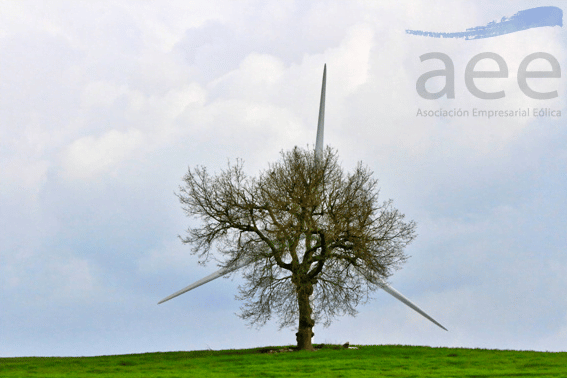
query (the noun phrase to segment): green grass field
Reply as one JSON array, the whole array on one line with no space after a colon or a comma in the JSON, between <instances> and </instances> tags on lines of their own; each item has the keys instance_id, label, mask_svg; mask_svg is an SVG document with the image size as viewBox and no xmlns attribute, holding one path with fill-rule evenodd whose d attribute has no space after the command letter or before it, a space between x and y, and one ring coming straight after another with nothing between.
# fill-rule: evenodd
<instances>
[{"instance_id":1,"label":"green grass field","mask_svg":"<svg viewBox=\"0 0 567 378\"><path fill-rule=\"evenodd\" d=\"M323 348L315 352L277 352L281 347L238 350L176 352L90 357L40 357L0 358L0 377L172 377L404 377L567 377L567 352L560 353L471 349L439 348L385 345L381 346L358 346L359 349L346 349L335 346L315 346Z\"/></svg>"}]
</instances>

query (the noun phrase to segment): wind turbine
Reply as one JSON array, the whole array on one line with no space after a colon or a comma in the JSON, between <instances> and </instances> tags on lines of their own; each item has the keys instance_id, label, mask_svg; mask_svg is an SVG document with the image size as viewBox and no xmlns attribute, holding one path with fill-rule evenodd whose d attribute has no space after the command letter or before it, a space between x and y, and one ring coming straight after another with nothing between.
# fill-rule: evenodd
<instances>
[{"instance_id":1,"label":"wind turbine","mask_svg":"<svg viewBox=\"0 0 567 378\"><path fill-rule=\"evenodd\" d=\"M182 289L161 300L158 304L163 303L193 289L241 268L250 263L245 261L246 262L241 262L234 267L221 269L205 277ZM315 152L319 157L323 152L324 124L325 101L326 83L326 63L324 67L318 122ZM438 326L446 331L449 331L420 308L399 292L382 280L380 280L379 285L382 289L420 314Z\"/></svg>"}]
</instances>

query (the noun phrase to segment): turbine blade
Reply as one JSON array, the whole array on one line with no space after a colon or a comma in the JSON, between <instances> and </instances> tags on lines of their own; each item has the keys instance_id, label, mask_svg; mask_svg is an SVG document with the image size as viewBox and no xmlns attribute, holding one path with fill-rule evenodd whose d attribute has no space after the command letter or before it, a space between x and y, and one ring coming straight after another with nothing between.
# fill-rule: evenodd
<instances>
[{"instance_id":1,"label":"turbine blade","mask_svg":"<svg viewBox=\"0 0 567 378\"><path fill-rule=\"evenodd\" d=\"M403 295L392 287L382 281L381 285L382 289L414 310L435 324L446 331L449 331L439 323L432 318L416 305Z\"/></svg>"},{"instance_id":2,"label":"turbine blade","mask_svg":"<svg viewBox=\"0 0 567 378\"><path fill-rule=\"evenodd\" d=\"M318 122L316 141L316 145L315 150L317 155L322 154L324 146L324 141L323 143L324 135L324 124L325 102L326 80L326 65L325 63L322 82L322 86L320 104Z\"/></svg>"},{"instance_id":3,"label":"turbine blade","mask_svg":"<svg viewBox=\"0 0 567 378\"><path fill-rule=\"evenodd\" d=\"M218 278L223 276L242 267L248 263L242 263L231 268L227 268L221 269L205 277L182 289L174 293L158 302L158 304L163 303L180 295L198 287Z\"/></svg>"}]
</instances>

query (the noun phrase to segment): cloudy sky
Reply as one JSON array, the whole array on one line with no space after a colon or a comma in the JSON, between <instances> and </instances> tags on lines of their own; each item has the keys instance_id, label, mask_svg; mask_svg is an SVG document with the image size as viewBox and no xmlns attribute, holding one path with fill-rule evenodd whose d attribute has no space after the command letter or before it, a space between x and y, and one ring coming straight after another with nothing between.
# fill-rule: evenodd
<instances>
[{"instance_id":1,"label":"cloudy sky","mask_svg":"<svg viewBox=\"0 0 567 378\"><path fill-rule=\"evenodd\" d=\"M567 232L567 176L566 79L527 79L534 91L558 91L558 98L534 101L520 90L516 79L520 61L533 52L548 52L567 68L565 27L544 27L491 38L475 40L427 38L404 33L408 29L456 33L538 6L562 6L561 1L516 1L497 6L490 1L395 1L188 1L2 1L0 8L0 356L74 356L182 350L240 348L295 343L295 329L279 330L274 322L256 330L234 315L241 305L234 299L240 279L220 279L158 307L158 300L216 270L215 264L202 268L178 238L194 221L185 217L174 194L187 168L202 164L214 171L241 157L249 174L255 174L289 148L314 144L323 64L328 66L325 142L338 149L343 167L351 170L360 159L376 173L383 199L393 198L395 206L418 224L418 237L406 250L411 257L390 283L450 330L443 331L384 292L377 292L373 301L359 308L358 317L337 318L329 328L315 327L314 343L396 344L552 351L567 351ZM475 80L484 92L506 91L504 99L479 100L466 89L464 74L469 59L482 52L498 53L509 68L508 78ZM445 52L455 64L455 99L423 100L416 91L416 80L426 72L445 68L439 60L420 61L421 54ZM530 116L492 117L472 116L473 110L530 110ZM420 117L417 112L444 109L470 111L469 117ZM561 117L533 117L533 108L561 112ZM445 79L435 77L426 85L432 93L441 89ZM549 63L537 59L528 68L549 71ZM497 70L496 62L484 59L476 69Z\"/></svg>"}]
</instances>

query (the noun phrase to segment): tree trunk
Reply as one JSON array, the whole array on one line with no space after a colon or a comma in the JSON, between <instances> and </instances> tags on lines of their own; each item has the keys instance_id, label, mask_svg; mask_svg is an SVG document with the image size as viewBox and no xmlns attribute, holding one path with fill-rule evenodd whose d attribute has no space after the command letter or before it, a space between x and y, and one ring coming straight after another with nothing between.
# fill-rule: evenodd
<instances>
[{"instance_id":1,"label":"tree trunk","mask_svg":"<svg viewBox=\"0 0 567 378\"><path fill-rule=\"evenodd\" d=\"M312 310L309 297L313 292L313 287L311 283L300 283L296 289L299 308L299 323L298 332L296 333L297 347L298 350L315 350L312 345L312 338L314 335L312 329L315 323L311 316L312 314Z\"/></svg>"}]
</instances>

